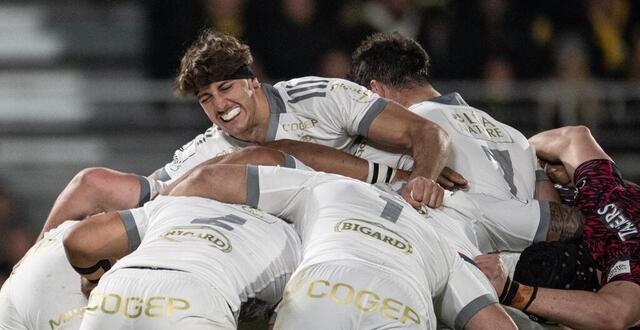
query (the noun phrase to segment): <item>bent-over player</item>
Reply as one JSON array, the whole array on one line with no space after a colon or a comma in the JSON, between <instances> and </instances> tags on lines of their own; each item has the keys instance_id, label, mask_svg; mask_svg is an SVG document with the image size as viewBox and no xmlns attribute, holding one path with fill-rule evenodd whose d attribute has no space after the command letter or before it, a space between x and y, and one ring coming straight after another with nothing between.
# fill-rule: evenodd
<instances>
[{"instance_id":1,"label":"bent-over player","mask_svg":"<svg viewBox=\"0 0 640 330\"><path fill-rule=\"evenodd\" d=\"M83 221L65 235L64 245L69 261L80 274L90 281L100 281L90 295L81 329L110 329L131 327L149 329L237 329L236 319L242 304L253 298L263 302L265 309L271 308L280 300L285 283L299 262L300 241L294 230L284 221L248 206L224 204L213 200L196 197L160 196L143 207L93 216ZM111 260L121 258L110 270Z\"/></svg>"}]
</instances>

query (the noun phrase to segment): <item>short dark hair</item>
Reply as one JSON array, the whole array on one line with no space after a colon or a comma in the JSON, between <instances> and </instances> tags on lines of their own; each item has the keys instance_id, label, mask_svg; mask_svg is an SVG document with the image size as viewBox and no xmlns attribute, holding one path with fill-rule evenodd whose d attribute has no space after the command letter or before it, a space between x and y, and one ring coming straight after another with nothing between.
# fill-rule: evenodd
<instances>
[{"instance_id":1,"label":"short dark hair","mask_svg":"<svg viewBox=\"0 0 640 330\"><path fill-rule=\"evenodd\" d=\"M185 96L188 95L195 95L200 87L207 85L213 82L223 80L222 78L234 72L240 67L244 65L249 65L254 61L248 45L242 43L232 36L209 29L204 29L198 38L187 50L181 60L180 68L175 81L175 88L178 94Z\"/></svg>"},{"instance_id":2,"label":"short dark hair","mask_svg":"<svg viewBox=\"0 0 640 330\"><path fill-rule=\"evenodd\" d=\"M405 37L396 31L392 33L377 33L366 38L353 53L350 79L358 84L368 87L371 80L377 80L396 88L410 87L416 84L427 83L429 60L429 56L419 43L412 39Z\"/></svg>"}]
</instances>

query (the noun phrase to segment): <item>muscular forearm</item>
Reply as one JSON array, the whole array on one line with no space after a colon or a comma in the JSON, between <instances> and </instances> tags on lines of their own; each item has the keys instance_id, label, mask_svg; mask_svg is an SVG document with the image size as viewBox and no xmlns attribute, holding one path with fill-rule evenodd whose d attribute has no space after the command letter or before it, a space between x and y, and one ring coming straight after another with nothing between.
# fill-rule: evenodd
<instances>
[{"instance_id":1,"label":"muscular forearm","mask_svg":"<svg viewBox=\"0 0 640 330\"><path fill-rule=\"evenodd\" d=\"M432 123L427 123L414 130L411 135L411 152L415 162L411 175L412 178L416 176L423 176L436 181L447 161L450 150L450 139L447 133L437 125Z\"/></svg>"}]
</instances>

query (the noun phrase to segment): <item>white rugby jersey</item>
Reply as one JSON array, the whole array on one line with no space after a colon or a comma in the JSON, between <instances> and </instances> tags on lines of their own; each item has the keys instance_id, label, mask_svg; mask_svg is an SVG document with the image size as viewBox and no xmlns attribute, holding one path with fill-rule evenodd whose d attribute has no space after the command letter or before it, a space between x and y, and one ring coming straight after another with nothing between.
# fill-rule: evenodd
<instances>
[{"instance_id":1,"label":"white rugby jersey","mask_svg":"<svg viewBox=\"0 0 640 330\"><path fill-rule=\"evenodd\" d=\"M155 200L147 203L143 207L121 212L128 233L130 250L138 246L136 250L118 261L109 272L128 267L152 267L173 269L188 272L209 284L224 296L235 313L239 310L241 303L246 302L248 298L257 298L274 305L279 301L286 282L300 260L300 240L291 226L280 219L248 206L227 204L204 198L188 197L158 196Z\"/></svg>"},{"instance_id":2,"label":"white rugby jersey","mask_svg":"<svg viewBox=\"0 0 640 330\"><path fill-rule=\"evenodd\" d=\"M31 248L16 267L10 277L2 288L0 295L0 329L54 329L78 329L83 315L87 300L81 292L80 277L70 265L68 261L62 244L63 236L67 229L78 221L66 221L56 228L46 233L44 237Z\"/></svg>"},{"instance_id":3,"label":"white rugby jersey","mask_svg":"<svg viewBox=\"0 0 640 330\"><path fill-rule=\"evenodd\" d=\"M481 308L496 301L491 292L478 282L476 276L469 273L464 262L451 247L438 236L425 219L399 196L376 188L368 184L337 175L277 167L247 166L247 204L292 221L301 237L303 246L303 259L299 269L315 264L341 260L358 260L393 272L403 281L425 297L444 299L446 305L457 307L453 313L450 307L444 321L450 324L467 321ZM429 315L430 320L435 320L434 315ZM476 299L478 305L470 303Z\"/></svg>"},{"instance_id":4,"label":"white rugby jersey","mask_svg":"<svg viewBox=\"0 0 640 330\"><path fill-rule=\"evenodd\" d=\"M526 138L517 130L496 120L486 112L470 107L456 92L412 105L409 110L441 126L451 136L451 154L446 165L462 174L469 182L469 193L483 193L503 199L516 198L520 200L527 200L533 198L535 190L537 163L534 151ZM363 143L351 148L352 153L362 158L409 170L413 167L413 159L408 155L400 155L378 150Z\"/></svg>"},{"instance_id":5,"label":"white rugby jersey","mask_svg":"<svg viewBox=\"0 0 640 330\"><path fill-rule=\"evenodd\" d=\"M540 169L533 149L526 138L517 130L496 120L487 113L469 106L456 92L412 105L409 110L440 125L451 136L451 154L446 165L461 174L469 181L468 195L481 210L473 211L486 220L485 224L489 224L488 232L499 235L491 238L499 241L494 244L502 249L519 251L533 242L545 240L550 218L548 202L533 200L536 182L539 177L544 177L544 172ZM398 168L411 169L413 165L413 159L408 155L395 154L374 148L363 141L351 148L350 152L356 156ZM508 235L504 239L500 238L506 229ZM509 201L498 206L500 201Z\"/></svg>"},{"instance_id":6,"label":"white rugby jersey","mask_svg":"<svg viewBox=\"0 0 640 330\"><path fill-rule=\"evenodd\" d=\"M345 150L353 144L356 136L367 136L369 128L374 119L387 105L388 101L365 88L352 82L343 79L315 77L311 76L280 82L274 85L262 84L262 89L268 100L270 115L266 141L286 139L317 143L338 149ZM157 171L156 175L164 182L178 177L204 161L214 157L227 154L250 143L236 139L214 126L175 152L173 161Z\"/></svg>"}]
</instances>

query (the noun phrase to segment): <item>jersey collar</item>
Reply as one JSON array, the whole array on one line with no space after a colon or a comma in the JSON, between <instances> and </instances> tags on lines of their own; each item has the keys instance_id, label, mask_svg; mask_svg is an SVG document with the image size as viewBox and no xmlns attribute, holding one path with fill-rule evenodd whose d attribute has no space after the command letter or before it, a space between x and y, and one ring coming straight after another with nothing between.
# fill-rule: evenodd
<instances>
[{"instance_id":1,"label":"jersey collar","mask_svg":"<svg viewBox=\"0 0 640 330\"><path fill-rule=\"evenodd\" d=\"M468 106L468 105L464 100L459 93L455 92L443 95L430 99L429 101L443 104L448 105L457 105Z\"/></svg>"},{"instance_id":2,"label":"jersey collar","mask_svg":"<svg viewBox=\"0 0 640 330\"><path fill-rule=\"evenodd\" d=\"M269 124L265 140L266 142L275 140L276 135L278 127L280 114L286 112L285 104L277 89L272 86L268 84L262 84L262 89L267 98L268 102L270 115L269 118Z\"/></svg>"}]
</instances>

